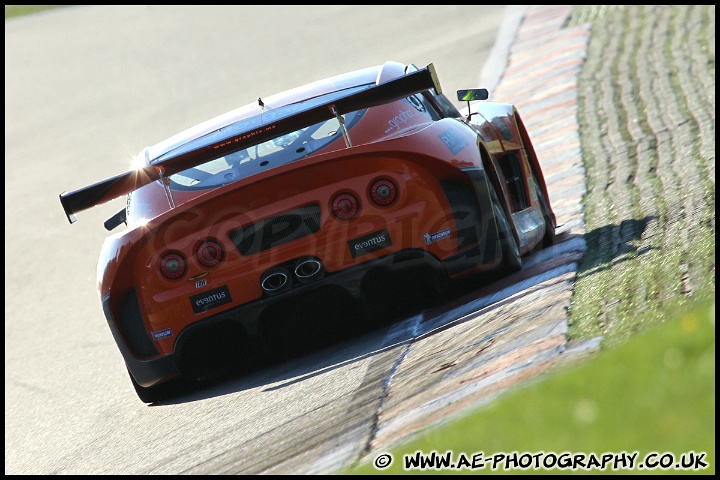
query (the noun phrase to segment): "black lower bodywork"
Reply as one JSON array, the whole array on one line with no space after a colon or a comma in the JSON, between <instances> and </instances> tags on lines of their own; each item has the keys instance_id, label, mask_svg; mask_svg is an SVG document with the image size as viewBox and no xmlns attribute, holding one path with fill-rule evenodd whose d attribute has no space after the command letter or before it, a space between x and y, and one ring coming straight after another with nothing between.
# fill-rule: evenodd
<instances>
[{"instance_id":1,"label":"black lower bodywork","mask_svg":"<svg viewBox=\"0 0 720 480\"><path fill-rule=\"evenodd\" d=\"M422 249L404 250L383 256L341 271L325 274L309 283L297 283L288 291L227 310L192 324L178 334L173 355L161 356L146 333L135 291L127 292L119 307L120 323L114 320L109 296L103 298L103 308L112 333L124 359L136 389L149 389L178 378L200 379L228 366L251 362L268 355L283 357L321 344L329 339L376 326L409 312L408 308L422 306L422 302L447 291L454 277L474 269L497 265L502 261L501 238L512 233L498 230L493 207L493 202L483 168L463 169L466 176L463 182L443 182L442 186L452 208L457 231L458 255L441 260Z\"/></svg>"}]
</instances>

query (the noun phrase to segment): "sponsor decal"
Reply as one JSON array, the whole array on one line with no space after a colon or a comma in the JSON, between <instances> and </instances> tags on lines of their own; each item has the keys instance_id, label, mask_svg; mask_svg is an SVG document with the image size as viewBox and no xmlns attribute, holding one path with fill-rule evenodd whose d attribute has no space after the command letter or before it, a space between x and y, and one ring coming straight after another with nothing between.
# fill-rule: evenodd
<instances>
[{"instance_id":1,"label":"sponsor decal","mask_svg":"<svg viewBox=\"0 0 720 480\"><path fill-rule=\"evenodd\" d=\"M388 247L392 245L392 241L386 228L384 230L372 233L347 242L353 257L354 258L368 254Z\"/></svg>"},{"instance_id":2,"label":"sponsor decal","mask_svg":"<svg viewBox=\"0 0 720 480\"><path fill-rule=\"evenodd\" d=\"M451 236L451 229L447 229L433 234L425 233L424 236L427 246L440 240Z\"/></svg>"},{"instance_id":3,"label":"sponsor decal","mask_svg":"<svg viewBox=\"0 0 720 480\"><path fill-rule=\"evenodd\" d=\"M426 109L424 105L417 95L412 95L408 97L406 98L408 99L403 99L403 100L408 102L409 103L417 110L422 113L426 113Z\"/></svg>"},{"instance_id":4,"label":"sponsor decal","mask_svg":"<svg viewBox=\"0 0 720 480\"><path fill-rule=\"evenodd\" d=\"M388 121L389 128L384 131L384 133L388 133L394 130L396 131L399 130L401 125L405 123L410 119L416 116L417 112L413 109L409 109L407 110L401 111L394 117L389 120Z\"/></svg>"},{"instance_id":5,"label":"sponsor decal","mask_svg":"<svg viewBox=\"0 0 720 480\"><path fill-rule=\"evenodd\" d=\"M152 335L155 340L158 340L172 336L172 330L169 328L166 329L158 332L152 332Z\"/></svg>"},{"instance_id":6,"label":"sponsor decal","mask_svg":"<svg viewBox=\"0 0 720 480\"><path fill-rule=\"evenodd\" d=\"M202 313L219 306L227 304L232 302L231 296L227 286L221 286L221 287L210 290L200 294L189 297L189 300L195 313Z\"/></svg>"},{"instance_id":7,"label":"sponsor decal","mask_svg":"<svg viewBox=\"0 0 720 480\"><path fill-rule=\"evenodd\" d=\"M270 125L265 127L257 129L257 130L245 133L236 137L217 144L212 147L214 149L219 149L226 146L243 141L275 129L277 125Z\"/></svg>"},{"instance_id":8,"label":"sponsor decal","mask_svg":"<svg viewBox=\"0 0 720 480\"><path fill-rule=\"evenodd\" d=\"M446 145L453 155L455 155L469 145L464 138L451 128L450 128L445 131L438 136Z\"/></svg>"}]
</instances>

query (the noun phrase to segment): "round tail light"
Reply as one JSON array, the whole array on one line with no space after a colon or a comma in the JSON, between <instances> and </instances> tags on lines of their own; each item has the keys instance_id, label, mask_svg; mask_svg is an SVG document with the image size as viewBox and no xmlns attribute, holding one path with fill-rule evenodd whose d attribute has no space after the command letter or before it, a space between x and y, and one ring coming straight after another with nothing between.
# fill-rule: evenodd
<instances>
[{"instance_id":1,"label":"round tail light","mask_svg":"<svg viewBox=\"0 0 720 480\"><path fill-rule=\"evenodd\" d=\"M176 279L182 276L186 270L186 263L184 259L180 254L172 253L164 256L161 261L160 266L161 271L164 276L170 279Z\"/></svg>"},{"instance_id":2,"label":"round tail light","mask_svg":"<svg viewBox=\"0 0 720 480\"><path fill-rule=\"evenodd\" d=\"M359 209L359 204L356 198L352 195L348 193L343 193L334 198L332 205L332 209L335 216L341 219L349 219L355 216Z\"/></svg>"},{"instance_id":3,"label":"round tail light","mask_svg":"<svg viewBox=\"0 0 720 480\"><path fill-rule=\"evenodd\" d=\"M197 255L198 259L201 264L208 267L214 266L221 262L223 255L222 247L217 243L213 241L207 241L198 246Z\"/></svg>"},{"instance_id":4,"label":"round tail light","mask_svg":"<svg viewBox=\"0 0 720 480\"><path fill-rule=\"evenodd\" d=\"M391 204L395 199L397 195L397 189L394 183L389 180L381 179L372 184L370 192L372 200L377 204L383 206Z\"/></svg>"}]
</instances>

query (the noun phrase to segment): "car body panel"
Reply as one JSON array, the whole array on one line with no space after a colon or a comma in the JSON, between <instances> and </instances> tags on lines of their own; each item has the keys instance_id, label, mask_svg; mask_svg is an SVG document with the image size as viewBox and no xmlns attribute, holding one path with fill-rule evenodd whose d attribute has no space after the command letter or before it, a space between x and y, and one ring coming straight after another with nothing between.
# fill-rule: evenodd
<instances>
[{"instance_id":1,"label":"car body panel","mask_svg":"<svg viewBox=\"0 0 720 480\"><path fill-rule=\"evenodd\" d=\"M310 315L318 301L338 302L338 308L354 319L357 311L372 317L375 284L394 275L426 279L438 291L449 288L449 282L485 272L492 277L506 261L503 245L513 241L524 256L554 234L554 213L540 204L534 184L548 197L539 162L517 110L510 104L479 102L469 119L462 116L443 95L432 64L423 69L390 62L319 81L247 105L192 128L139 152L136 169L59 197L70 222L77 212L126 194L128 207L119 216L128 228L106 238L97 265L97 288L108 323L139 393L183 376L203 376L206 358L221 344L230 344L228 350L259 349L279 331L274 326L283 315ZM509 231L498 222L498 210L508 219Z\"/></svg>"}]
</instances>

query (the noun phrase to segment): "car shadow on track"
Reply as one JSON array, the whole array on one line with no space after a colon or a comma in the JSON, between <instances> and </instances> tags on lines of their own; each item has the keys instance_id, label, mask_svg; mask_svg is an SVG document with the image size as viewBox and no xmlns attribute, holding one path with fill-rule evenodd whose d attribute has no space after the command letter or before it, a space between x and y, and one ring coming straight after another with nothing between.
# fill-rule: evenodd
<instances>
[{"instance_id":1,"label":"car shadow on track","mask_svg":"<svg viewBox=\"0 0 720 480\"><path fill-rule=\"evenodd\" d=\"M151 405L158 406L192 402L253 389L264 386L266 391L278 390L338 368L342 368L386 352L391 349L456 325L475 312L501 307L506 299L531 292L535 285L563 277L569 273L579 273L579 265L587 248L588 239L596 244L610 238L622 239L614 247L606 246L596 256L602 259L586 268L588 274L614 261L621 261L621 257L629 252L639 255L645 252L632 246L653 218L649 217L639 221L625 220L621 224L604 226L584 235L566 233L557 237L554 244L524 258L521 271L499 279L489 276L478 276L455 283L448 293L434 295L424 289L396 290L388 293L384 307L386 315L378 324L363 324L359 322L351 328L332 331L328 327L328 316L320 316L317 325L312 325L311 319L305 319L308 323L302 326L303 330L316 333L295 343L295 348L287 349L287 343L281 344L272 354L235 368L225 370L212 377L178 390L176 395Z\"/></svg>"},{"instance_id":2,"label":"car shadow on track","mask_svg":"<svg viewBox=\"0 0 720 480\"><path fill-rule=\"evenodd\" d=\"M461 322L463 310L481 308L477 303L479 298L484 300L484 307L492 303L498 307L502 305L502 300L497 294L525 278L522 271L498 282L477 280L456 283L451 293L431 297L416 293L403 296L403 301L395 305L393 313L387 315L380 324L351 329L344 335L337 333L293 352L269 356L253 364L247 364L242 368L229 369L203 381L179 389L173 397L151 404L157 406L187 403L263 387L263 391L276 391L336 369L351 366L417 340L421 335L428 335Z\"/></svg>"},{"instance_id":3,"label":"car shadow on track","mask_svg":"<svg viewBox=\"0 0 720 480\"><path fill-rule=\"evenodd\" d=\"M294 349L290 350L275 349L273 353L239 367L228 369L202 381L179 388L173 396L151 405L158 406L192 402L262 387L267 391L278 390L330 371L364 361L432 333L464 321L462 317L470 311L502 305L502 300L522 289L528 288L528 281L537 282L536 276L569 261L567 252L556 252L551 256L547 251L543 257L541 252L526 258L526 266L519 272L499 280L490 276L455 282L449 293L432 295L428 290L389 291L383 306L385 315L377 324L356 324L352 328L332 332L327 329L327 318L319 319L317 325L305 324L304 330L316 332L322 331L324 335L315 335L313 341L297 342Z\"/></svg>"}]
</instances>

